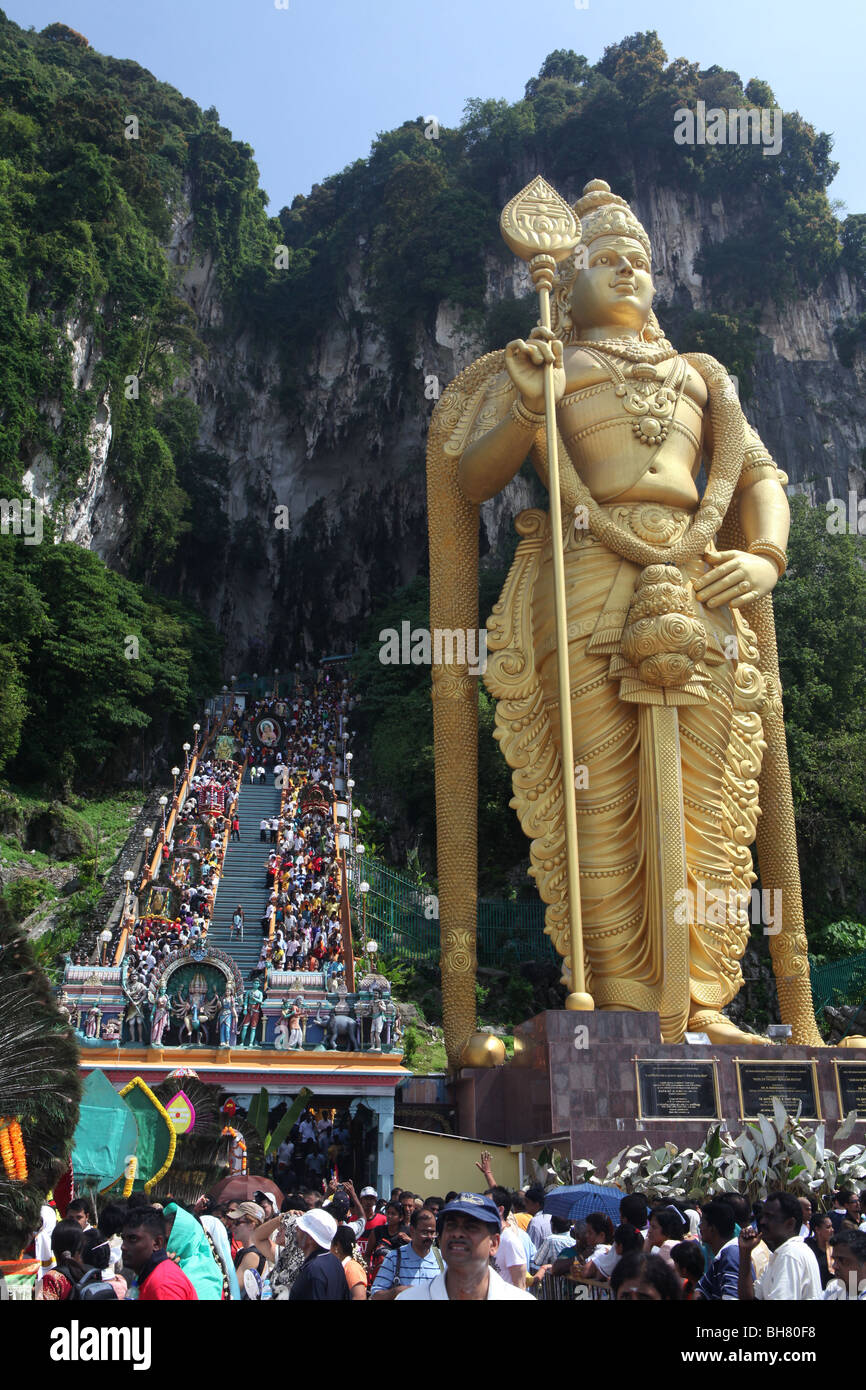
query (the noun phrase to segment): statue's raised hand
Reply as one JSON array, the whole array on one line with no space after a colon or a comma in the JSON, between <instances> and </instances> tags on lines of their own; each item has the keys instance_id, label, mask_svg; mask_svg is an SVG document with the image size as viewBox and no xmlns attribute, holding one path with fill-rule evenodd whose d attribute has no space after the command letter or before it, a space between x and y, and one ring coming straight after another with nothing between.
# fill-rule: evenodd
<instances>
[{"instance_id":1,"label":"statue's raised hand","mask_svg":"<svg viewBox=\"0 0 866 1390\"><path fill-rule=\"evenodd\" d=\"M506 368L527 409L540 414L544 412L544 370L546 364L552 362L554 366L554 398L558 403L565 391L566 377L563 362L563 345L548 328L535 327L527 340L521 339L511 340L505 350L505 362Z\"/></svg>"}]
</instances>

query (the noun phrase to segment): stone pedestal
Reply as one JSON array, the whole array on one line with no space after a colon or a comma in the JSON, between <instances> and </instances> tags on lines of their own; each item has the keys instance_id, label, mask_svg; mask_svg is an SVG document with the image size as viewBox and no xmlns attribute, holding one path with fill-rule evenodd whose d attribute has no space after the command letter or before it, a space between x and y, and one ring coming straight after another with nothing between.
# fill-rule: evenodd
<instances>
[{"instance_id":1,"label":"stone pedestal","mask_svg":"<svg viewBox=\"0 0 866 1390\"><path fill-rule=\"evenodd\" d=\"M837 1092L835 1062L866 1063L866 1049L815 1048L794 1046L662 1044L658 1014L615 1011L573 1012L563 1010L545 1012L515 1029L515 1058L504 1067L491 1069L465 1068L453 1082L460 1134L494 1142L520 1144L556 1137L570 1137L573 1158L588 1158L603 1168L618 1151L645 1138L655 1148L670 1139L680 1148L697 1146L704 1140L714 1118L641 1118L635 1060L679 1062L715 1062L720 1118L736 1134L744 1125L735 1063L815 1062L819 1116L827 1122L827 1140L831 1147L836 1126L843 1118ZM863 1141L866 1124L865 1112L851 1139Z\"/></svg>"}]
</instances>

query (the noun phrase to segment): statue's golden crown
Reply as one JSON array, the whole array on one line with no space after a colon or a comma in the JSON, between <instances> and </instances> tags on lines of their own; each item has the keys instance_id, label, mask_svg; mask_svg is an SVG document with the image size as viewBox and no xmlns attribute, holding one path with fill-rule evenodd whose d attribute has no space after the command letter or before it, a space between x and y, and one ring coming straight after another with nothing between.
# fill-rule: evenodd
<instances>
[{"instance_id":1,"label":"statue's golden crown","mask_svg":"<svg viewBox=\"0 0 866 1390\"><path fill-rule=\"evenodd\" d=\"M585 246L600 236L615 235L632 237L639 241L649 256L651 252L650 242L645 230L623 198L611 192L610 186L604 180L596 179L586 183L582 195L572 207L581 222L581 244Z\"/></svg>"}]
</instances>

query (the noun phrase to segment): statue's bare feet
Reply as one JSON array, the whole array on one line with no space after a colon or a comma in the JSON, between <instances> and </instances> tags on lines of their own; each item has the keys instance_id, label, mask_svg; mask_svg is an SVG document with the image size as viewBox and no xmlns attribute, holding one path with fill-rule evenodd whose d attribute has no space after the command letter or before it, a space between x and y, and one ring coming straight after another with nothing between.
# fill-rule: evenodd
<instances>
[{"instance_id":1,"label":"statue's bare feet","mask_svg":"<svg viewBox=\"0 0 866 1390\"><path fill-rule=\"evenodd\" d=\"M711 1013L703 1012L689 1021L689 1031L702 1032L707 1035L711 1043L747 1045L772 1045L769 1039L763 1036L747 1033L740 1029L721 1013Z\"/></svg>"}]
</instances>

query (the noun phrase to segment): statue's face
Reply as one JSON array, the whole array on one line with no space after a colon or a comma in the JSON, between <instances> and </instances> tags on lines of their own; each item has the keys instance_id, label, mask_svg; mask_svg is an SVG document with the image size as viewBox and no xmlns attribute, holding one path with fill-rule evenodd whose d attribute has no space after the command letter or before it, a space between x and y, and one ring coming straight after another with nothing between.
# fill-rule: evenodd
<instances>
[{"instance_id":1,"label":"statue's face","mask_svg":"<svg viewBox=\"0 0 866 1390\"><path fill-rule=\"evenodd\" d=\"M641 243L633 238L618 235L597 237L588 246L588 265L578 271L571 299L573 321L578 328L630 328L639 332L647 324L655 291L652 279L649 259Z\"/></svg>"}]
</instances>

